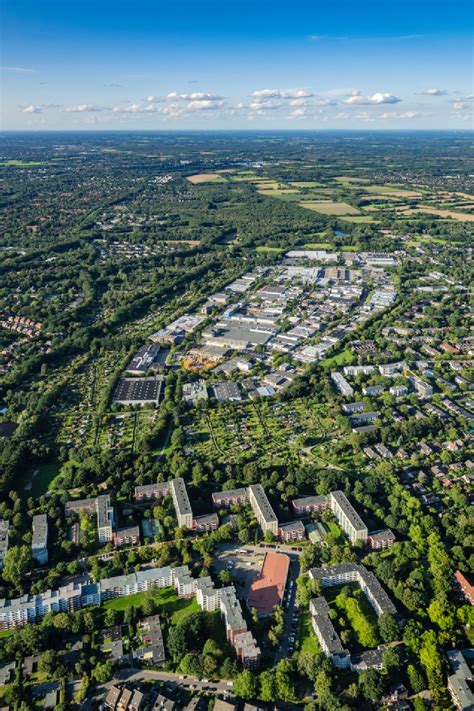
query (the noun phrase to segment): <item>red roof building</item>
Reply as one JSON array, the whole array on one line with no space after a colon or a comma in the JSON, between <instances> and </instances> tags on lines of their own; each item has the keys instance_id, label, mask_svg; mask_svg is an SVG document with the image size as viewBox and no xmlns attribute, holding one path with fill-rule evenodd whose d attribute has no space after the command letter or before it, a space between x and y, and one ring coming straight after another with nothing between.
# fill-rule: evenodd
<instances>
[{"instance_id":1,"label":"red roof building","mask_svg":"<svg viewBox=\"0 0 474 711\"><path fill-rule=\"evenodd\" d=\"M464 574L457 570L454 575L464 595L471 605L474 605L474 587L464 575Z\"/></svg>"},{"instance_id":2,"label":"red roof building","mask_svg":"<svg viewBox=\"0 0 474 711\"><path fill-rule=\"evenodd\" d=\"M286 554L270 552L266 554L260 575L251 585L247 601L249 609L255 608L260 616L266 616L272 614L275 606L281 606L283 599L286 584L289 570L290 560Z\"/></svg>"}]
</instances>

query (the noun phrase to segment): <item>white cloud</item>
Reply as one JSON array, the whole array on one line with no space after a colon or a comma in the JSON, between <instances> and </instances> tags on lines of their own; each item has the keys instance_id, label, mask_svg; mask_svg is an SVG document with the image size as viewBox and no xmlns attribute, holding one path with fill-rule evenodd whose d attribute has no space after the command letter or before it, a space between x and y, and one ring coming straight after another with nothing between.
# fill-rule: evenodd
<instances>
[{"instance_id":1,"label":"white cloud","mask_svg":"<svg viewBox=\"0 0 474 711\"><path fill-rule=\"evenodd\" d=\"M453 108L457 110L461 110L462 111L467 109L468 108L469 108L467 103L464 101L457 101L453 103Z\"/></svg>"},{"instance_id":2,"label":"white cloud","mask_svg":"<svg viewBox=\"0 0 474 711\"><path fill-rule=\"evenodd\" d=\"M79 104L81 105L67 106L62 110L68 113L76 113L95 112L99 112L104 110L103 108L93 104Z\"/></svg>"},{"instance_id":3,"label":"white cloud","mask_svg":"<svg viewBox=\"0 0 474 711\"><path fill-rule=\"evenodd\" d=\"M337 102L331 99L327 98L318 98L314 103L315 106L322 107L335 105L338 103Z\"/></svg>"},{"instance_id":4,"label":"white cloud","mask_svg":"<svg viewBox=\"0 0 474 711\"><path fill-rule=\"evenodd\" d=\"M295 109L289 114L288 118L293 119L301 119L306 117L306 109L304 108L298 108L296 109Z\"/></svg>"},{"instance_id":5,"label":"white cloud","mask_svg":"<svg viewBox=\"0 0 474 711\"><path fill-rule=\"evenodd\" d=\"M413 111L407 111L405 112L385 112L378 117L379 118L384 120L395 119L399 119L403 120L419 118L423 115L419 112Z\"/></svg>"},{"instance_id":6,"label":"white cloud","mask_svg":"<svg viewBox=\"0 0 474 711\"><path fill-rule=\"evenodd\" d=\"M250 103L248 108L252 110L260 113L264 113L266 111L271 111L279 109L284 105L280 101L268 100L264 101L263 100L259 101L254 101Z\"/></svg>"},{"instance_id":7,"label":"white cloud","mask_svg":"<svg viewBox=\"0 0 474 711\"><path fill-rule=\"evenodd\" d=\"M443 89L435 88L427 88L425 89L421 89L416 91L415 94L421 95L434 96L442 96L447 94L447 91Z\"/></svg>"},{"instance_id":8,"label":"white cloud","mask_svg":"<svg viewBox=\"0 0 474 711\"><path fill-rule=\"evenodd\" d=\"M293 99L308 98L314 95L310 92L302 88L298 89L264 89L253 91L251 95L256 101L271 99Z\"/></svg>"},{"instance_id":9,"label":"white cloud","mask_svg":"<svg viewBox=\"0 0 474 711\"><path fill-rule=\"evenodd\" d=\"M186 109L191 111L208 110L215 110L223 107L224 103L222 100L210 99L201 99L197 100L193 100L186 104L185 107Z\"/></svg>"},{"instance_id":10,"label":"white cloud","mask_svg":"<svg viewBox=\"0 0 474 711\"><path fill-rule=\"evenodd\" d=\"M377 92L370 96L364 96L359 91L353 92L349 98L345 99L343 103L350 105L369 105L392 104L399 103L401 100L392 94L385 92Z\"/></svg>"},{"instance_id":11,"label":"white cloud","mask_svg":"<svg viewBox=\"0 0 474 711\"><path fill-rule=\"evenodd\" d=\"M203 100L216 101L221 101L224 97L207 93L199 92L195 92L188 94L184 93L182 94L174 92L170 92L166 97L167 100L172 101L199 101Z\"/></svg>"},{"instance_id":12,"label":"white cloud","mask_svg":"<svg viewBox=\"0 0 474 711\"><path fill-rule=\"evenodd\" d=\"M42 108L37 106L31 105L22 108L22 112L24 113L33 114L38 114L42 113Z\"/></svg>"},{"instance_id":13,"label":"white cloud","mask_svg":"<svg viewBox=\"0 0 474 711\"><path fill-rule=\"evenodd\" d=\"M0 69L2 72L21 73L31 73L35 71L31 68L22 67L16 66L2 66Z\"/></svg>"}]
</instances>

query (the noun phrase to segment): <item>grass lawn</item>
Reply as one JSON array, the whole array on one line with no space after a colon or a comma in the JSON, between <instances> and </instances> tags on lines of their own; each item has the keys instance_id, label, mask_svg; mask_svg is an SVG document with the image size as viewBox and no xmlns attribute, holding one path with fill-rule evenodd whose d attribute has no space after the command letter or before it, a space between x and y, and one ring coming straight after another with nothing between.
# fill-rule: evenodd
<instances>
[{"instance_id":1,"label":"grass lawn","mask_svg":"<svg viewBox=\"0 0 474 711\"><path fill-rule=\"evenodd\" d=\"M269 253L280 253L285 250L281 248L272 247L268 246L260 246L256 247L256 252L264 253L268 252Z\"/></svg>"},{"instance_id":2,"label":"grass lawn","mask_svg":"<svg viewBox=\"0 0 474 711\"><path fill-rule=\"evenodd\" d=\"M19 491L37 498L45 494L50 488L53 481L59 473L60 467L59 462L46 462L25 470L24 476L19 477L17 481L17 488Z\"/></svg>"},{"instance_id":3,"label":"grass lawn","mask_svg":"<svg viewBox=\"0 0 474 711\"><path fill-rule=\"evenodd\" d=\"M321 214L338 216L349 215L359 215L360 213L359 209L347 203L341 202L337 202L329 200L324 202L320 201L304 200L298 203L301 207L315 211Z\"/></svg>"},{"instance_id":4,"label":"grass lawn","mask_svg":"<svg viewBox=\"0 0 474 711\"><path fill-rule=\"evenodd\" d=\"M369 223L378 222L378 220L376 220L370 215L360 215L356 216L346 217L342 217L339 219L346 221L344 222L359 223Z\"/></svg>"},{"instance_id":5,"label":"grass lawn","mask_svg":"<svg viewBox=\"0 0 474 711\"><path fill-rule=\"evenodd\" d=\"M31 167L38 166L47 165L47 161L32 161L12 160L8 160L3 163L4 165L18 167Z\"/></svg>"},{"instance_id":6,"label":"grass lawn","mask_svg":"<svg viewBox=\"0 0 474 711\"><path fill-rule=\"evenodd\" d=\"M199 610L197 603L195 598L189 599L179 598L173 587L167 587L158 590L154 590L151 594L158 607L162 607L172 615L172 622L175 623L185 615ZM143 603L150 593L146 592L142 592L106 601L104 604L105 608L113 609L119 611L123 611L130 607L140 607Z\"/></svg>"},{"instance_id":7,"label":"grass lawn","mask_svg":"<svg viewBox=\"0 0 474 711\"><path fill-rule=\"evenodd\" d=\"M330 249L335 247L331 244L326 242L322 242L320 243L308 243L304 245L305 250L306 249L316 249L314 250L323 249Z\"/></svg>"},{"instance_id":8,"label":"grass lawn","mask_svg":"<svg viewBox=\"0 0 474 711\"><path fill-rule=\"evenodd\" d=\"M0 631L0 639L4 639L10 637L14 634L15 630L13 629L6 629L8 630L4 630Z\"/></svg>"},{"instance_id":9,"label":"grass lawn","mask_svg":"<svg viewBox=\"0 0 474 711\"><path fill-rule=\"evenodd\" d=\"M297 647L299 652L307 652L315 654L320 650L319 644L311 625L311 616L308 610L304 610L301 615L297 639Z\"/></svg>"},{"instance_id":10,"label":"grass lawn","mask_svg":"<svg viewBox=\"0 0 474 711\"><path fill-rule=\"evenodd\" d=\"M354 357L350 350L346 348L333 356L329 357L322 361L321 365L325 366L332 365L349 365L354 361Z\"/></svg>"}]
</instances>

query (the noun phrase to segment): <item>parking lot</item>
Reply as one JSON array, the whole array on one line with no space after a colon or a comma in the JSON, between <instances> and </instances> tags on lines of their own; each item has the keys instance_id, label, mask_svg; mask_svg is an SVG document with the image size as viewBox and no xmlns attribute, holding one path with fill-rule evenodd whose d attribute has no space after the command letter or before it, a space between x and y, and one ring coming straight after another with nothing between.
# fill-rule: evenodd
<instances>
[{"instance_id":1,"label":"parking lot","mask_svg":"<svg viewBox=\"0 0 474 711\"><path fill-rule=\"evenodd\" d=\"M252 583L260 573L265 555L265 551L248 547L244 547L238 548L234 546L227 546L220 549L216 554L214 560L214 565L217 575L223 570L227 570L232 575L238 595L241 599L246 600Z\"/></svg>"}]
</instances>

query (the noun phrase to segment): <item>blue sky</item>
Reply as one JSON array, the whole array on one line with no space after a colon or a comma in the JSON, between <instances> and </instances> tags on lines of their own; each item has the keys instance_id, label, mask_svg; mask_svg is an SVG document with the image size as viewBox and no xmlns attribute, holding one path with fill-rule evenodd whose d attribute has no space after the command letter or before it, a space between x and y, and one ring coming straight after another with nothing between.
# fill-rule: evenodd
<instances>
[{"instance_id":1,"label":"blue sky","mask_svg":"<svg viewBox=\"0 0 474 711\"><path fill-rule=\"evenodd\" d=\"M345 0L330 3L324 0L50 0L2 0L0 14L1 27L1 79L2 129L278 129L472 128L474 98L473 75L473 5L466 0Z\"/></svg>"}]
</instances>

